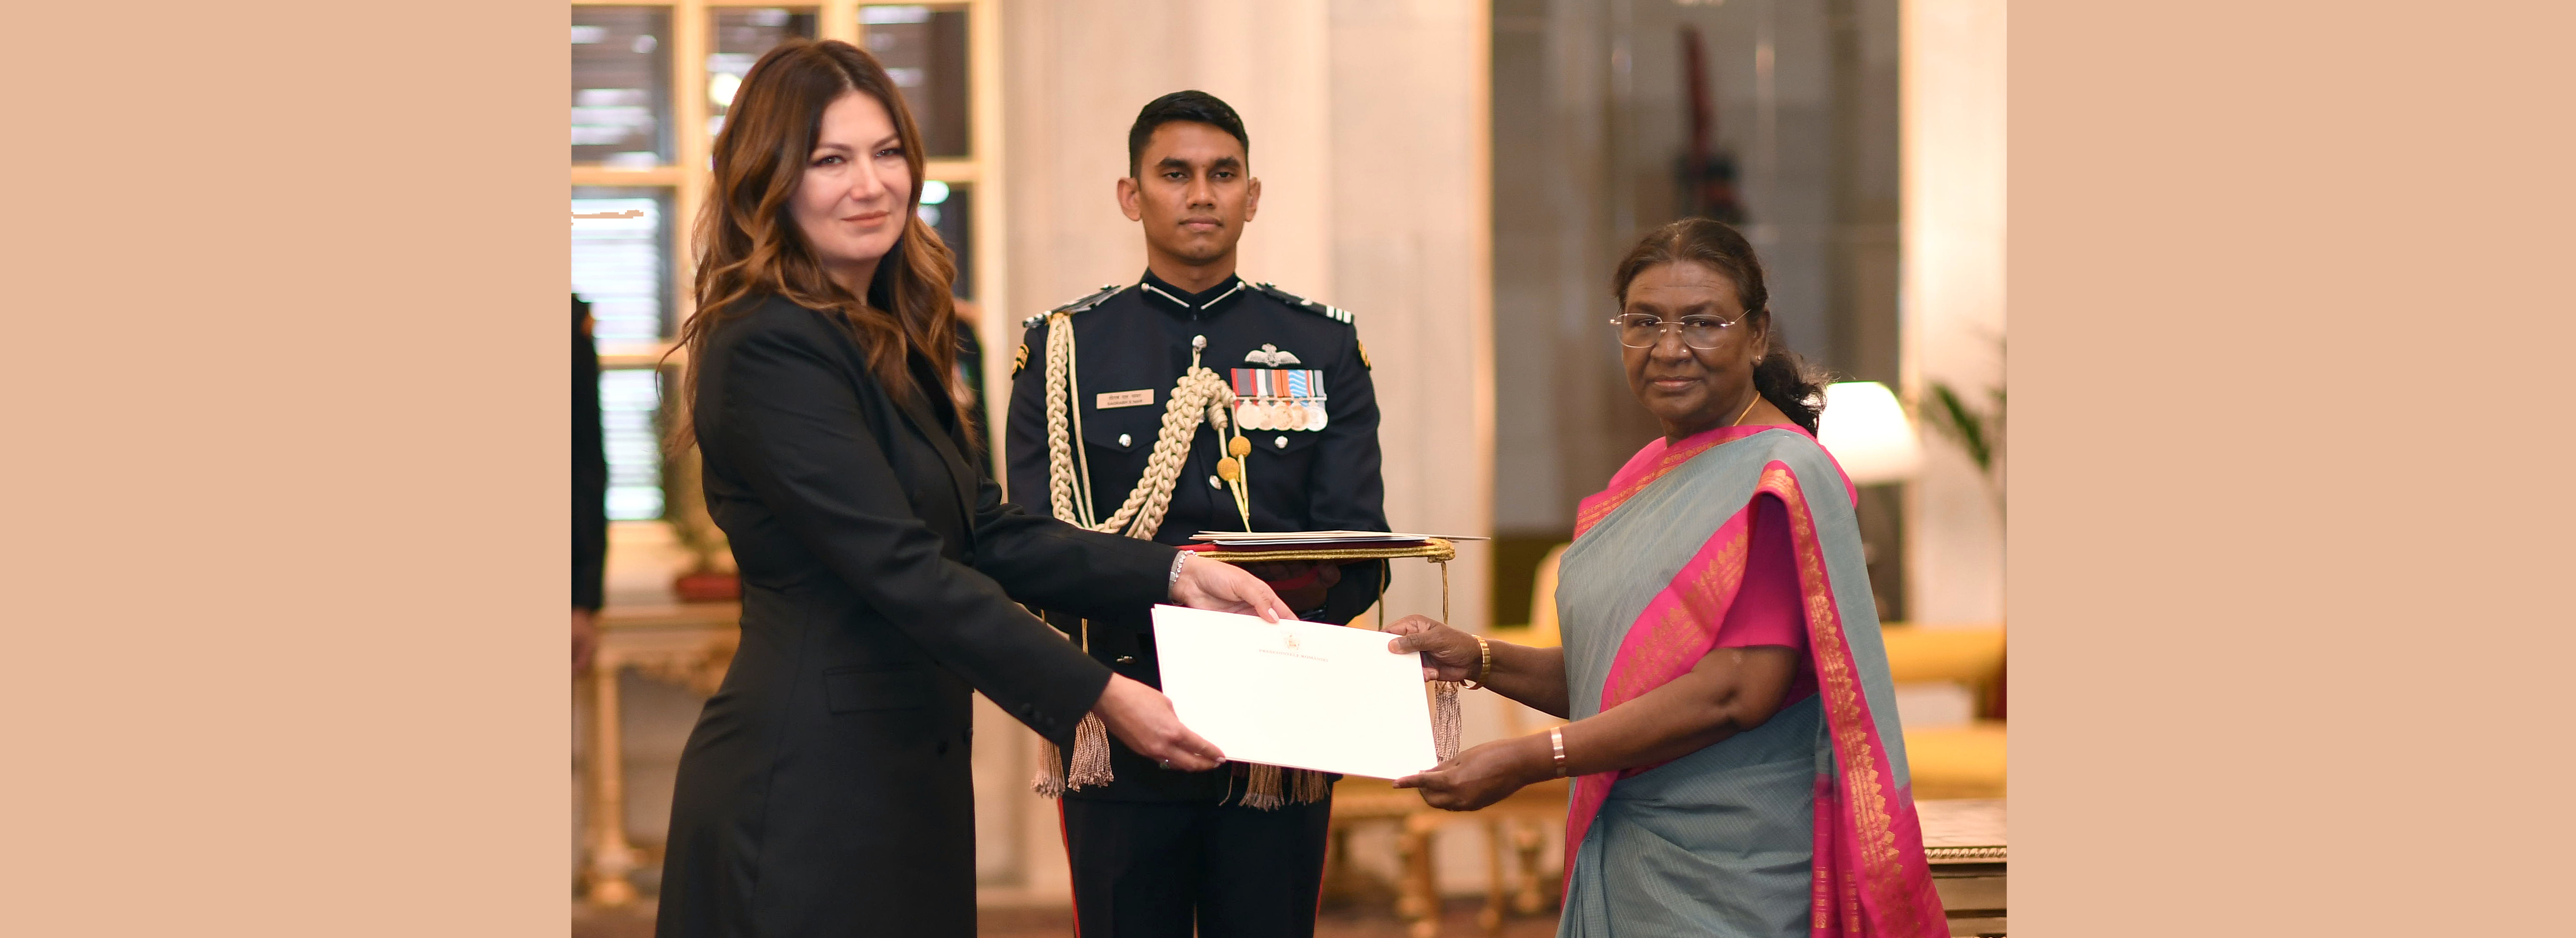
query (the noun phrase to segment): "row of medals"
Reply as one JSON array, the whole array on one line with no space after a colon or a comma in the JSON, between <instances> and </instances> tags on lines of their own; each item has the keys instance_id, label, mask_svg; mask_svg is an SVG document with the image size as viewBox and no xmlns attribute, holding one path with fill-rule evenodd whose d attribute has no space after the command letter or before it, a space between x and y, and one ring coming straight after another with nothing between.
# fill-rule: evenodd
<instances>
[{"instance_id":1,"label":"row of medals","mask_svg":"<svg viewBox=\"0 0 2576 938\"><path fill-rule=\"evenodd\" d=\"M1236 420L1244 430L1288 430L1321 431L1329 420L1322 402L1313 400L1269 398L1241 400L1236 405Z\"/></svg>"}]
</instances>

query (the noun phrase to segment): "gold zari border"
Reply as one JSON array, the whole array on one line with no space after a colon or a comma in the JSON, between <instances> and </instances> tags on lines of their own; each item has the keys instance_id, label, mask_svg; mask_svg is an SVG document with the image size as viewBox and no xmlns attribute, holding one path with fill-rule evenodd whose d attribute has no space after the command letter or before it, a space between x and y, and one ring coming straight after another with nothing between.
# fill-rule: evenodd
<instances>
[{"instance_id":1,"label":"gold zari border","mask_svg":"<svg viewBox=\"0 0 2576 938\"><path fill-rule=\"evenodd\" d=\"M1848 645L1831 592L1811 513L1794 472L1776 463L1764 470L1756 492L1771 492L1782 499L1789 514L1819 682L1827 696L1829 731L1835 746L1847 803L1852 804L1864 879L1874 892L1903 879L1892 820L1886 810L1890 785L1882 777L1869 749L1869 729L1862 720L1865 704L1849 654ZM1890 917L1893 935L1914 935L1922 932L1914 904L1893 896L1877 895L1879 912Z\"/></svg>"}]
</instances>

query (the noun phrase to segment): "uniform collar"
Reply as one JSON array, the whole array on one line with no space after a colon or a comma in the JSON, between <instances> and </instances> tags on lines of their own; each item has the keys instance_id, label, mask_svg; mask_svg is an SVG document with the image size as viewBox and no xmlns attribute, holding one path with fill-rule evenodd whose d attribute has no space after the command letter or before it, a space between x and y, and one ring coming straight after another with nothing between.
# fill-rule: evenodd
<instances>
[{"instance_id":1,"label":"uniform collar","mask_svg":"<svg viewBox=\"0 0 2576 938\"><path fill-rule=\"evenodd\" d=\"M1239 299L1251 287L1238 276L1232 275L1203 292L1192 294L1172 285L1148 270L1140 281L1141 292L1148 298L1148 303L1171 312L1190 315L1210 315Z\"/></svg>"}]
</instances>

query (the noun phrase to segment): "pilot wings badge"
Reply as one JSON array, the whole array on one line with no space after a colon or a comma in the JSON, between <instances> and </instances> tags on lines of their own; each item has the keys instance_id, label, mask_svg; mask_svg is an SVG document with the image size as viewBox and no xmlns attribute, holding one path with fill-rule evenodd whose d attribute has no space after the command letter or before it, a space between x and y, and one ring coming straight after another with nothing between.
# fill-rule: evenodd
<instances>
[{"instance_id":1,"label":"pilot wings badge","mask_svg":"<svg viewBox=\"0 0 2576 938\"><path fill-rule=\"evenodd\" d=\"M1275 368L1283 365L1302 364L1301 360L1292 353L1280 350L1275 345L1266 343L1259 349L1248 352L1244 360L1248 363L1258 364Z\"/></svg>"}]
</instances>

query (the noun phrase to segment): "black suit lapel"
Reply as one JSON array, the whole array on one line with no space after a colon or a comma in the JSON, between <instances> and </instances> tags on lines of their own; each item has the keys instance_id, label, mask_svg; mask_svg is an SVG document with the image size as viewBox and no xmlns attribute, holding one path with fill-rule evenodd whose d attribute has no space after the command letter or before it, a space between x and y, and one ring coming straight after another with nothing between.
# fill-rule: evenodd
<instances>
[{"instance_id":1,"label":"black suit lapel","mask_svg":"<svg viewBox=\"0 0 2576 938\"><path fill-rule=\"evenodd\" d=\"M921 400L916 397L890 393L907 423L922 437L928 440L947 468L963 527L971 544L975 522L974 503L975 483L979 476L962 454L960 444ZM928 385L923 393L938 385Z\"/></svg>"}]
</instances>

